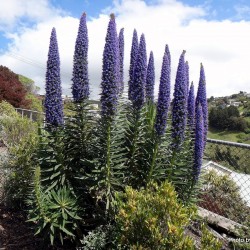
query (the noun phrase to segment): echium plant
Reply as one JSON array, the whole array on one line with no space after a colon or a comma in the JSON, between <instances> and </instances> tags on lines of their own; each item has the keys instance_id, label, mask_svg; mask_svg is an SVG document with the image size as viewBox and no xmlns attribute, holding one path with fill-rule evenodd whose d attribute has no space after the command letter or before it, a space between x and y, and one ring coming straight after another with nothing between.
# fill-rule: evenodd
<instances>
[{"instance_id":1,"label":"echium plant","mask_svg":"<svg viewBox=\"0 0 250 250\"><path fill-rule=\"evenodd\" d=\"M79 102L83 100L88 99L90 93L89 92L89 86L88 65L88 33L86 21L86 15L87 14L83 13L80 19L78 34L76 39L74 56L73 65L73 75L72 82L73 80L72 90L73 98L75 102Z\"/></svg>"},{"instance_id":2,"label":"echium plant","mask_svg":"<svg viewBox=\"0 0 250 250\"><path fill-rule=\"evenodd\" d=\"M151 50L149 60L147 68L146 83L146 100L149 101L154 101L154 92L155 78L155 74L154 57L153 53Z\"/></svg>"},{"instance_id":3,"label":"echium plant","mask_svg":"<svg viewBox=\"0 0 250 250\"><path fill-rule=\"evenodd\" d=\"M49 50L48 55L46 75L46 87L45 85L46 92L44 105L45 109L45 115L46 123L55 126L59 126L63 124L63 107L61 83L60 72L60 61L58 47L56 32L55 28L53 28L51 33Z\"/></svg>"},{"instance_id":4,"label":"echium plant","mask_svg":"<svg viewBox=\"0 0 250 250\"><path fill-rule=\"evenodd\" d=\"M102 89L100 101L101 101L101 113L102 117L111 117L116 113L116 109L118 100L118 86L117 67L119 60L118 46L117 37L115 18L114 14L111 14L106 37L106 41L103 54L102 80L101 85L101 89Z\"/></svg>"},{"instance_id":5,"label":"echium plant","mask_svg":"<svg viewBox=\"0 0 250 250\"><path fill-rule=\"evenodd\" d=\"M124 28L122 28L119 33L119 92L122 93L124 89Z\"/></svg>"},{"instance_id":6,"label":"echium plant","mask_svg":"<svg viewBox=\"0 0 250 250\"><path fill-rule=\"evenodd\" d=\"M186 70L186 81L187 93L189 93L189 65L187 60L185 64Z\"/></svg>"},{"instance_id":7,"label":"echium plant","mask_svg":"<svg viewBox=\"0 0 250 250\"><path fill-rule=\"evenodd\" d=\"M129 74L128 91L128 98L130 101L132 97L131 94L133 88L134 80L134 69L137 56L138 52L138 47L139 47L137 31L134 29L133 33L132 44L130 55L130 63Z\"/></svg>"},{"instance_id":8,"label":"echium plant","mask_svg":"<svg viewBox=\"0 0 250 250\"><path fill-rule=\"evenodd\" d=\"M201 62L200 71L200 75L198 88L196 100L196 111L197 113L198 104L200 103L202 108L204 127L204 129L203 134L204 132L204 139L203 137L204 146L203 148L205 149L207 133L208 129L208 109L207 105L206 88L206 82L204 68L202 64Z\"/></svg>"},{"instance_id":9,"label":"echium plant","mask_svg":"<svg viewBox=\"0 0 250 250\"><path fill-rule=\"evenodd\" d=\"M147 64L146 43L144 34L142 34L140 38L140 40L138 52L134 68L133 85L133 87L131 91L131 99L133 106L134 110L140 110L142 107L145 101L145 88L146 82Z\"/></svg>"},{"instance_id":10,"label":"echium plant","mask_svg":"<svg viewBox=\"0 0 250 250\"><path fill-rule=\"evenodd\" d=\"M101 95L101 116L99 123L98 131L96 133L96 144L93 148L95 152L95 159L99 162L95 164L96 170L94 174L97 181L97 185L95 183L95 188L97 187L102 189L101 191L103 195L103 199L106 209L107 213L114 197L114 189L120 185L116 174L119 169L119 164L113 162L113 158L120 153L120 147L119 146L122 142L123 130L121 129L117 132L115 137L113 130L117 131L116 126L119 122L118 118L120 114L117 113L119 93L119 80L117 74L117 65L119 65L119 52L115 18L114 14L111 14L106 37L106 41L104 49L103 58L102 80L101 87L102 90ZM115 138L119 139L117 142Z\"/></svg>"},{"instance_id":11,"label":"echium plant","mask_svg":"<svg viewBox=\"0 0 250 250\"><path fill-rule=\"evenodd\" d=\"M195 127L195 103L194 90L194 86L192 81L189 91L188 100L188 104L187 108L188 112L187 117L187 123L190 130L190 131L194 131Z\"/></svg>"},{"instance_id":12,"label":"echium plant","mask_svg":"<svg viewBox=\"0 0 250 250\"><path fill-rule=\"evenodd\" d=\"M204 131L203 116L202 107L200 103L198 103L196 108L195 127L195 138L194 157L194 167L193 172L194 180L197 181L199 177L201 169L202 164L204 141Z\"/></svg>"},{"instance_id":13,"label":"echium plant","mask_svg":"<svg viewBox=\"0 0 250 250\"><path fill-rule=\"evenodd\" d=\"M155 126L155 130L158 137L162 137L165 133L167 122L168 111L170 102L170 66L169 57L166 52L165 54L164 52L160 81L159 92L157 106L157 110Z\"/></svg>"},{"instance_id":14,"label":"echium plant","mask_svg":"<svg viewBox=\"0 0 250 250\"><path fill-rule=\"evenodd\" d=\"M162 178L162 174L164 171L162 167L160 162L162 162L161 155L162 151L160 151L161 141L164 136L166 132L167 120L168 112L170 101L170 68L169 57L165 51L163 58L162 67L161 71L160 82L158 98L156 115L154 127L154 137L149 141L152 141L150 150L149 165L149 169L147 177L147 185L154 180L154 181L158 180Z\"/></svg>"},{"instance_id":15,"label":"echium plant","mask_svg":"<svg viewBox=\"0 0 250 250\"><path fill-rule=\"evenodd\" d=\"M168 44L166 44L165 49L165 53L167 54L169 63L171 66L171 54L170 53ZM170 70L171 70L171 69L170 68Z\"/></svg>"},{"instance_id":16,"label":"echium plant","mask_svg":"<svg viewBox=\"0 0 250 250\"><path fill-rule=\"evenodd\" d=\"M187 93L186 80L186 66L184 58L185 54L185 51L183 51L180 57L177 72L175 83L174 94L172 113L172 135L173 143L172 145L174 150L179 149L182 144L184 140L185 133L186 119L186 103L187 99L186 97Z\"/></svg>"}]
</instances>

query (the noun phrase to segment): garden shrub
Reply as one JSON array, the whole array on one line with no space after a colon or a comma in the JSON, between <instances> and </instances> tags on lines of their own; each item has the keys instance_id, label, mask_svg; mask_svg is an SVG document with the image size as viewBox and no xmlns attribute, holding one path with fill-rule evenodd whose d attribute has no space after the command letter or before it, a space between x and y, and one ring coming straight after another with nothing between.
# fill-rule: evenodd
<instances>
[{"instance_id":1,"label":"garden shrub","mask_svg":"<svg viewBox=\"0 0 250 250\"><path fill-rule=\"evenodd\" d=\"M6 200L9 205L14 206L20 206L24 205L24 198L27 196L29 185L32 179L32 168L34 167L34 163L33 154L36 149L38 144L37 129L37 124L33 122L26 118L22 118L15 110L11 105L3 101L0 106L0 111L2 115L0 117L0 123L1 129L0 133L1 139L7 147L8 151L7 156L7 160L2 164L4 169L7 173L7 179L5 185Z\"/></svg>"},{"instance_id":2,"label":"garden shrub","mask_svg":"<svg viewBox=\"0 0 250 250\"><path fill-rule=\"evenodd\" d=\"M139 191L135 190L130 187L127 187L124 194L117 195L117 207L118 211L116 219L118 234L118 243L122 246L126 246L130 249L195 249L192 239L187 236L186 237L184 232L195 212L194 208L185 207L177 200L177 196L173 186L166 181L159 186L153 184L146 189L143 189Z\"/></svg>"},{"instance_id":3,"label":"garden shrub","mask_svg":"<svg viewBox=\"0 0 250 250\"><path fill-rule=\"evenodd\" d=\"M6 101L4 100L0 102L0 116L7 115L12 117L16 117L18 116L17 112L16 112L14 107L9 103Z\"/></svg>"},{"instance_id":4,"label":"garden shrub","mask_svg":"<svg viewBox=\"0 0 250 250\"><path fill-rule=\"evenodd\" d=\"M17 146L21 141L23 139L29 137L30 134L37 130L37 124L33 122L26 118L22 118L22 117L18 115L13 117L13 116L4 115L0 117L0 125L1 127L0 136L4 143L8 148Z\"/></svg>"},{"instance_id":5,"label":"garden shrub","mask_svg":"<svg viewBox=\"0 0 250 250\"><path fill-rule=\"evenodd\" d=\"M8 177L5 186L7 197L7 203L15 207L19 207L24 205L26 199L29 192L30 184L32 182L33 172L34 165L36 164L34 160L34 154L37 149L38 145L38 138L36 130L30 130L26 135L22 135L22 139L16 144L9 147L8 154L8 160L5 164L4 167L8 173Z\"/></svg>"},{"instance_id":6,"label":"garden shrub","mask_svg":"<svg viewBox=\"0 0 250 250\"><path fill-rule=\"evenodd\" d=\"M239 223L242 224L246 223L248 218L248 214L250 213L250 209L245 201L241 197L240 192L240 188L229 176L225 175L218 175L213 169L204 175L204 182L205 186L204 191L204 201L200 204L205 207L209 205L209 210L214 211L214 212L226 217Z\"/></svg>"}]
</instances>

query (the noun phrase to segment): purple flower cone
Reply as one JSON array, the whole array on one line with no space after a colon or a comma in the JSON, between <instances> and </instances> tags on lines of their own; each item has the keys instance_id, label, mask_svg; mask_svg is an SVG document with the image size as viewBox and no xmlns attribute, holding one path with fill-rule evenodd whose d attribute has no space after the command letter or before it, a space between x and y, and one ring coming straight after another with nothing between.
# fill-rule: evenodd
<instances>
[{"instance_id":1,"label":"purple flower cone","mask_svg":"<svg viewBox=\"0 0 250 250\"><path fill-rule=\"evenodd\" d=\"M46 75L46 87L45 85L46 92L44 105L45 109L45 117L46 123L50 124L54 126L59 126L63 124L63 107L62 94L60 74L60 61L58 47L56 32L55 28L53 28L51 33L49 50L48 55Z\"/></svg>"}]
</instances>

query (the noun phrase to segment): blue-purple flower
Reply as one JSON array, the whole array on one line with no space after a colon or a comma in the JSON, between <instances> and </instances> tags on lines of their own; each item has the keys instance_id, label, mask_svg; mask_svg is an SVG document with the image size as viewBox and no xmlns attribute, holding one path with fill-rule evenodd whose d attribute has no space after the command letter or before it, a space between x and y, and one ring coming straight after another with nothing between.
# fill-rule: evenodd
<instances>
[{"instance_id":1,"label":"blue-purple flower","mask_svg":"<svg viewBox=\"0 0 250 250\"><path fill-rule=\"evenodd\" d=\"M186 82L187 90L187 94L189 91L189 65L187 60L185 64L186 66L186 78L187 84Z\"/></svg>"},{"instance_id":2,"label":"blue-purple flower","mask_svg":"<svg viewBox=\"0 0 250 250\"><path fill-rule=\"evenodd\" d=\"M193 171L194 175L194 179L197 181L199 177L201 169L202 163L203 154L204 138L204 131L203 116L202 107L200 103L199 103L197 107L195 123L195 137L194 156L194 167Z\"/></svg>"},{"instance_id":3,"label":"blue-purple flower","mask_svg":"<svg viewBox=\"0 0 250 250\"><path fill-rule=\"evenodd\" d=\"M49 49L48 55L46 75L46 87L45 85L46 92L44 105L45 109L45 118L47 123L54 126L58 126L63 124L63 109L62 92L61 88L60 69L60 61L58 47L56 32L55 28L53 28L51 33Z\"/></svg>"},{"instance_id":4,"label":"blue-purple flower","mask_svg":"<svg viewBox=\"0 0 250 250\"><path fill-rule=\"evenodd\" d=\"M185 54L184 50L180 57L177 72L175 83L174 92L173 106L172 113L172 137L173 141L172 145L174 149L179 149L179 148L184 140L185 133L186 119L187 99L186 94L187 96L186 77L186 66L184 58Z\"/></svg>"},{"instance_id":5,"label":"blue-purple flower","mask_svg":"<svg viewBox=\"0 0 250 250\"><path fill-rule=\"evenodd\" d=\"M124 28L122 28L119 33L119 81L120 89L120 93L122 93L124 89Z\"/></svg>"},{"instance_id":6,"label":"blue-purple flower","mask_svg":"<svg viewBox=\"0 0 250 250\"><path fill-rule=\"evenodd\" d=\"M166 128L167 122L167 118L170 101L170 66L169 57L166 52L164 54L163 61L162 65L160 81L159 91L157 107L157 112L156 116L155 129L157 135L160 136L164 135Z\"/></svg>"},{"instance_id":7,"label":"blue-purple flower","mask_svg":"<svg viewBox=\"0 0 250 250\"><path fill-rule=\"evenodd\" d=\"M133 83L133 87L131 90L131 99L133 106L136 110L140 110L142 107L145 101L145 87L146 83L147 63L146 44L144 34L142 34L140 40L139 46L138 53L134 69Z\"/></svg>"},{"instance_id":8,"label":"blue-purple flower","mask_svg":"<svg viewBox=\"0 0 250 250\"><path fill-rule=\"evenodd\" d=\"M72 79L73 83L72 88L72 92L73 98L75 102L79 102L83 100L88 99L90 93L89 92L88 60L88 32L86 22L86 15L87 14L83 13L80 20L79 26L78 33L75 45L74 59L73 66L73 77Z\"/></svg>"},{"instance_id":9,"label":"blue-purple flower","mask_svg":"<svg viewBox=\"0 0 250 250\"><path fill-rule=\"evenodd\" d=\"M187 109L188 117L187 122L189 127L191 131L194 131L195 127L195 103L194 90L194 86L192 81L189 91L188 100L188 104Z\"/></svg>"},{"instance_id":10,"label":"blue-purple flower","mask_svg":"<svg viewBox=\"0 0 250 250\"><path fill-rule=\"evenodd\" d=\"M171 55L169 49L169 47L166 43L165 50L166 55L167 54L170 67L170 71L171 69Z\"/></svg>"},{"instance_id":11,"label":"blue-purple flower","mask_svg":"<svg viewBox=\"0 0 250 250\"><path fill-rule=\"evenodd\" d=\"M100 100L101 102L101 113L103 117L110 117L114 115L116 111L118 99L118 86L117 65L119 62L119 57L118 42L117 35L115 17L113 13L111 16L108 27L103 55L102 79L101 86L102 91Z\"/></svg>"},{"instance_id":12,"label":"blue-purple flower","mask_svg":"<svg viewBox=\"0 0 250 250\"><path fill-rule=\"evenodd\" d=\"M138 40L137 31L134 29L132 41L132 43L130 55L130 63L129 74L128 91L128 97L130 101L131 99L131 94L133 87L134 79L133 81L134 73L134 69L138 52L139 44L138 45Z\"/></svg>"},{"instance_id":13,"label":"blue-purple flower","mask_svg":"<svg viewBox=\"0 0 250 250\"><path fill-rule=\"evenodd\" d=\"M155 77L155 73L154 58L153 53L151 50L149 60L147 68L146 83L146 100L154 102L154 93Z\"/></svg>"},{"instance_id":14,"label":"blue-purple flower","mask_svg":"<svg viewBox=\"0 0 250 250\"><path fill-rule=\"evenodd\" d=\"M204 68L202 64L201 63L200 71L200 75L198 88L196 100L196 113L199 102L201 105L203 114L204 130L204 150L205 148L207 135L208 127L208 110L206 92L206 84Z\"/></svg>"}]
</instances>

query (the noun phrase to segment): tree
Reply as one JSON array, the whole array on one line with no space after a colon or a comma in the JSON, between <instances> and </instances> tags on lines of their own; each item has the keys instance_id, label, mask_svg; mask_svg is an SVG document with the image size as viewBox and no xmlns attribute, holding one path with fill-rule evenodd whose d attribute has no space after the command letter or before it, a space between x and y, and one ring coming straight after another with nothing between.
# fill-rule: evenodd
<instances>
[{"instance_id":1,"label":"tree","mask_svg":"<svg viewBox=\"0 0 250 250\"><path fill-rule=\"evenodd\" d=\"M240 131L244 131L247 129L248 125L246 121L243 117L240 117L239 110L236 108L238 107L230 106L225 108L219 107L212 107L209 114L209 123L212 127L220 129L226 129Z\"/></svg>"},{"instance_id":2,"label":"tree","mask_svg":"<svg viewBox=\"0 0 250 250\"><path fill-rule=\"evenodd\" d=\"M0 66L0 101L5 100L15 107L17 108L21 107L24 108L28 108L30 103L31 102L25 99L26 95L26 91L22 84L18 78L18 75L11 71L11 70L4 66Z\"/></svg>"}]
</instances>

